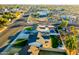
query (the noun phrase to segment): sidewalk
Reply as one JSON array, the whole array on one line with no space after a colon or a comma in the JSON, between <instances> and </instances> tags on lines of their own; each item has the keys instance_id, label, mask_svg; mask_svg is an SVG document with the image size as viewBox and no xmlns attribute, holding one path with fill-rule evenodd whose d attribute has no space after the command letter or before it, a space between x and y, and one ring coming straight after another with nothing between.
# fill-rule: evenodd
<instances>
[{"instance_id":1,"label":"sidewalk","mask_svg":"<svg viewBox=\"0 0 79 59\"><path fill-rule=\"evenodd\" d=\"M3 27L5 28L0 28L0 33L7 29L7 27Z\"/></svg>"},{"instance_id":2,"label":"sidewalk","mask_svg":"<svg viewBox=\"0 0 79 59\"><path fill-rule=\"evenodd\" d=\"M7 41L1 46L0 47L1 48L7 45L8 45L9 40Z\"/></svg>"}]
</instances>

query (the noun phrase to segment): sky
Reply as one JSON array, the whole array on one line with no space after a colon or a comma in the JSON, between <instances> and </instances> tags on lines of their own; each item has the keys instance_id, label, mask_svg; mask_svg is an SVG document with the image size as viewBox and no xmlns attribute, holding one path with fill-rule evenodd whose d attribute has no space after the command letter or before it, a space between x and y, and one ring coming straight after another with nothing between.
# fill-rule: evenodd
<instances>
[{"instance_id":1,"label":"sky","mask_svg":"<svg viewBox=\"0 0 79 59\"><path fill-rule=\"evenodd\" d=\"M0 0L0 4L54 4L58 5L65 4L70 4L68 5L72 4L70 5L75 4L79 4L79 0Z\"/></svg>"}]
</instances>

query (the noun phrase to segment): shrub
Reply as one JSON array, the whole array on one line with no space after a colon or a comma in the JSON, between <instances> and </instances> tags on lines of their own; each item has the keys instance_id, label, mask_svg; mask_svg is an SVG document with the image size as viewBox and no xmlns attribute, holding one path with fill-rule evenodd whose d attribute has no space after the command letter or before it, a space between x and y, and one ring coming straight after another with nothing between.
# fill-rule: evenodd
<instances>
[{"instance_id":1,"label":"shrub","mask_svg":"<svg viewBox=\"0 0 79 59\"><path fill-rule=\"evenodd\" d=\"M51 38L52 46L53 48L57 48L59 43L58 42L58 37L54 35L51 35L50 38Z\"/></svg>"},{"instance_id":2,"label":"shrub","mask_svg":"<svg viewBox=\"0 0 79 59\"><path fill-rule=\"evenodd\" d=\"M68 35L65 42L67 42L65 44L67 49L73 50L77 49L77 37L73 35Z\"/></svg>"},{"instance_id":3,"label":"shrub","mask_svg":"<svg viewBox=\"0 0 79 59\"><path fill-rule=\"evenodd\" d=\"M27 27L23 30L32 30L32 27Z\"/></svg>"}]
</instances>

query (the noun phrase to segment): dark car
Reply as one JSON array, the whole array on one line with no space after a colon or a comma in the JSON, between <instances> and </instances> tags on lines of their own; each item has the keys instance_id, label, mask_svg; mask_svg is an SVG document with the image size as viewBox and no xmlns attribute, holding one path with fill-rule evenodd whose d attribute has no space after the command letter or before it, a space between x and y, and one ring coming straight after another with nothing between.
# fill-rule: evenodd
<instances>
[{"instance_id":1,"label":"dark car","mask_svg":"<svg viewBox=\"0 0 79 59\"><path fill-rule=\"evenodd\" d=\"M25 14L25 15L22 16L24 17L29 17L29 14Z\"/></svg>"}]
</instances>

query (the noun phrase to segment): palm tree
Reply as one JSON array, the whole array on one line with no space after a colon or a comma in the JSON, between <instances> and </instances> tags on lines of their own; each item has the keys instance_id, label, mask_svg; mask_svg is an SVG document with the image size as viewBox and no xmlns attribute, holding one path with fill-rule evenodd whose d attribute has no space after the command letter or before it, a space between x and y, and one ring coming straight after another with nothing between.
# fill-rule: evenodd
<instances>
[{"instance_id":1,"label":"palm tree","mask_svg":"<svg viewBox=\"0 0 79 59\"><path fill-rule=\"evenodd\" d=\"M70 32L71 32L75 35L79 34L78 33L76 28L74 27L76 26L71 26L70 28Z\"/></svg>"},{"instance_id":2,"label":"palm tree","mask_svg":"<svg viewBox=\"0 0 79 59\"><path fill-rule=\"evenodd\" d=\"M8 19L13 19L17 17L12 13L6 13L8 14L3 14L3 16L1 17Z\"/></svg>"},{"instance_id":3,"label":"palm tree","mask_svg":"<svg viewBox=\"0 0 79 59\"><path fill-rule=\"evenodd\" d=\"M0 27L3 27L8 24L9 21L7 20L8 19L0 18Z\"/></svg>"},{"instance_id":4,"label":"palm tree","mask_svg":"<svg viewBox=\"0 0 79 59\"><path fill-rule=\"evenodd\" d=\"M66 36L66 40L65 43L68 53L68 54L72 55L70 54L76 54L77 44L77 37L71 34L71 35ZM73 51L74 53L72 53ZM75 51L76 52L74 52L74 51Z\"/></svg>"},{"instance_id":5,"label":"palm tree","mask_svg":"<svg viewBox=\"0 0 79 59\"><path fill-rule=\"evenodd\" d=\"M66 20L62 20L62 23L59 25L62 27L67 27L68 25L68 21Z\"/></svg>"}]
</instances>

